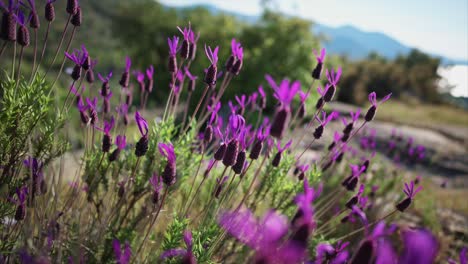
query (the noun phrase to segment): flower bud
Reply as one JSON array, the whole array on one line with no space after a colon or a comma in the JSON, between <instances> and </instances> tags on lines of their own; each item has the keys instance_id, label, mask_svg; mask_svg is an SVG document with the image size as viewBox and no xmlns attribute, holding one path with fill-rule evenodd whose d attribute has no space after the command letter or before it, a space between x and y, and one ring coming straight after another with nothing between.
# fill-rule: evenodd
<instances>
[{"instance_id":1,"label":"flower bud","mask_svg":"<svg viewBox=\"0 0 468 264\"><path fill-rule=\"evenodd\" d=\"M232 69L234 64L236 61L237 60L235 56L233 55L231 55L226 62L225 66L226 72L231 72Z\"/></svg>"},{"instance_id":2,"label":"flower bud","mask_svg":"<svg viewBox=\"0 0 468 264\"><path fill-rule=\"evenodd\" d=\"M158 191L154 191L156 192L153 192L152 198L152 202L154 205L158 204L159 200L160 193Z\"/></svg>"},{"instance_id":3,"label":"flower bud","mask_svg":"<svg viewBox=\"0 0 468 264\"><path fill-rule=\"evenodd\" d=\"M17 21L14 14L11 12L4 12L2 16L1 37L3 39L6 41L16 41L17 37L17 31L16 29Z\"/></svg>"},{"instance_id":4,"label":"flower bud","mask_svg":"<svg viewBox=\"0 0 468 264\"><path fill-rule=\"evenodd\" d=\"M140 138L140 140L136 143L135 150L135 155L138 157L144 156L148 150L148 140L147 136L144 136Z\"/></svg>"},{"instance_id":5,"label":"flower bud","mask_svg":"<svg viewBox=\"0 0 468 264\"><path fill-rule=\"evenodd\" d=\"M124 72L121 77L120 81L119 82L120 85L125 88L129 86L129 82L130 76L129 72Z\"/></svg>"},{"instance_id":6,"label":"flower bud","mask_svg":"<svg viewBox=\"0 0 468 264\"><path fill-rule=\"evenodd\" d=\"M51 22L55 20L55 10L54 6L52 2L45 4L45 17L48 22Z\"/></svg>"},{"instance_id":7,"label":"flower bud","mask_svg":"<svg viewBox=\"0 0 468 264\"><path fill-rule=\"evenodd\" d=\"M35 12L34 10L30 12L30 27L34 29L38 29L40 26L40 20L38 15L36 11Z\"/></svg>"},{"instance_id":8,"label":"flower bud","mask_svg":"<svg viewBox=\"0 0 468 264\"><path fill-rule=\"evenodd\" d=\"M109 152L110 148L112 144L112 139L109 135L105 134L104 134L102 142L102 151L106 153Z\"/></svg>"},{"instance_id":9,"label":"flower bud","mask_svg":"<svg viewBox=\"0 0 468 264\"><path fill-rule=\"evenodd\" d=\"M244 167L244 165L246 158L246 152L244 151L242 151L238 154L236 163L232 168L235 174L241 174Z\"/></svg>"},{"instance_id":10,"label":"flower bud","mask_svg":"<svg viewBox=\"0 0 468 264\"><path fill-rule=\"evenodd\" d=\"M86 73L86 78L87 82L91 84L94 83L95 79L94 71L91 69L89 69Z\"/></svg>"},{"instance_id":11,"label":"flower bud","mask_svg":"<svg viewBox=\"0 0 468 264\"><path fill-rule=\"evenodd\" d=\"M313 135L315 139L320 139L324 131L324 129L323 125L321 125L317 127L314 132Z\"/></svg>"},{"instance_id":12,"label":"flower bud","mask_svg":"<svg viewBox=\"0 0 468 264\"><path fill-rule=\"evenodd\" d=\"M14 219L17 221L20 221L25 219L26 213L26 208L24 204L20 204L20 206L19 204L16 210Z\"/></svg>"},{"instance_id":13,"label":"flower bud","mask_svg":"<svg viewBox=\"0 0 468 264\"><path fill-rule=\"evenodd\" d=\"M88 114L84 111L80 111L80 116L82 123L86 125L88 124L90 120Z\"/></svg>"},{"instance_id":14,"label":"flower bud","mask_svg":"<svg viewBox=\"0 0 468 264\"><path fill-rule=\"evenodd\" d=\"M226 150L226 144L222 144L222 146L221 144L217 150L214 155L214 159L219 161L222 160L225 154Z\"/></svg>"},{"instance_id":15,"label":"flower bud","mask_svg":"<svg viewBox=\"0 0 468 264\"><path fill-rule=\"evenodd\" d=\"M263 146L263 141L256 141L256 142L253 146L250 153L250 159L254 160L258 159L262 150Z\"/></svg>"},{"instance_id":16,"label":"flower bud","mask_svg":"<svg viewBox=\"0 0 468 264\"><path fill-rule=\"evenodd\" d=\"M282 153L283 152L278 152L275 156L272 162L272 166L274 167L278 167L281 161Z\"/></svg>"},{"instance_id":17,"label":"flower bud","mask_svg":"<svg viewBox=\"0 0 468 264\"><path fill-rule=\"evenodd\" d=\"M282 138L287 125L289 122L290 117L290 113L289 109L283 108L282 109L278 111L272 124L270 132L271 136L281 139Z\"/></svg>"},{"instance_id":18,"label":"flower bud","mask_svg":"<svg viewBox=\"0 0 468 264\"><path fill-rule=\"evenodd\" d=\"M312 77L317 80L320 80L323 67L323 63L322 62L318 62L316 66L312 72Z\"/></svg>"},{"instance_id":19,"label":"flower bud","mask_svg":"<svg viewBox=\"0 0 468 264\"><path fill-rule=\"evenodd\" d=\"M170 56L168 62L168 68L170 73L176 73L178 69L177 64L177 60L175 56Z\"/></svg>"},{"instance_id":20,"label":"flower bud","mask_svg":"<svg viewBox=\"0 0 468 264\"><path fill-rule=\"evenodd\" d=\"M301 104L298 110L298 118L300 118L300 119L304 118L306 112L305 107L305 105L303 104Z\"/></svg>"},{"instance_id":21,"label":"flower bud","mask_svg":"<svg viewBox=\"0 0 468 264\"><path fill-rule=\"evenodd\" d=\"M118 148L116 148L108 157L109 162L113 162L113 161L117 160L118 157L121 150Z\"/></svg>"},{"instance_id":22,"label":"flower bud","mask_svg":"<svg viewBox=\"0 0 468 264\"><path fill-rule=\"evenodd\" d=\"M335 147L336 143L334 140L328 147L328 149L327 147L328 151L330 151Z\"/></svg>"},{"instance_id":23,"label":"flower bud","mask_svg":"<svg viewBox=\"0 0 468 264\"><path fill-rule=\"evenodd\" d=\"M213 137L213 130L211 125L209 125L205 128L204 135L204 143L207 144L211 142Z\"/></svg>"},{"instance_id":24,"label":"flower bud","mask_svg":"<svg viewBox=\"0 0 468 264\"><path fill-rule=\"evenodd\" d=\"M75 26L76 27L80 27L82 23L82 15L81 8L79 7L77 7L77 9L76 13L72 16L71 20L71 24Z\"/></svg>"},{"instance_id":25,"label":"flower bud","mask_svg":"<svg viewBox=\"0 0 468 264\"><path fill-rule=\"evenodd\" d=\"M343 134L342 138L341 136L341 141L343 142L347 142L349 140L350 136L350 134Z\"/></svg>"},{"instance_id":26,"label":"flower bud","mask_svg":"<svg viewBox=\"0 0 468 264\"><path fill-rule=\"evenodd\" d=\"M66 12L71 15L75 15L77 12L79 6L78 1L79 0L67 0Z\"/></svg>"},{"instance_id":27,"label":"flower bud","mask_svg":"<svg viewBox=\"0 0 468 264\"><path fill-rule=\"evenodd\" d=\"M407 197L396 205L396 209L401 212L403 212L411 205L412 201L412 199L408 197Z\"/></svg>"},{"instance_id":28,"label":"flower bud","mask_svg":"<svg viewBox=\"0 0 468 264\"><path fill-rule=\"evenodd\" d=\"M77 64L76 64L73 69L71 74L71 78L75 81L79 80L81 76L82 70L81 66Z\"/></svg>"},{"instance_id":29,"label":"flower bud","mask_svg":"<svg viewBox=\"0 0 468 264\"><path fill-rule=\"evenodd\" d=\"M24 47L26 47L30 45L30 36L29 31L27 27L21 25L18 29L17 38L18 44Z\"/></svg>"},{"instance_id":30,"label":"flower bud","mask_svg":"<svg viewBox=\"0 0 468 264\"><path fill-rule=\"evenodd\" d=\"M189 57L190 42L189 41L185 39L182 43L180 48L179 53L180 57L184 59L188 59Z\"/></svg>"},{"instance_id":31,"label":"flower bud","mask_svg":"<svg viewBox=\"0 0 468 264\"><path fill-rule=\"evenodd\" d=\"M330 102L333 98L335 94L336 90L336 87L333 85L331 85L323 97L323 100L326 102Z\"/></svg>"},{"instance_id":32,"label":"flower bud","mask_svg":"<svg viewBox=\"0 0 468 264\"><path fill-rule=\"evenodd\" d=\"M175 164L171 163L173 162L168 162L166 165L164 170L161 176L163 180L164 184L166 184L168 187L173 185L176 181L176 169Z\"/></svg>"},{"instance_id":33,"label":"flower bud","mask_svg":"<svg viewBox=\"0 0 468 264\"><path fill-rule=\"evenodd\" d=\"M239 151L239 141L236 139L232 139L228 144L223 159L223 164L228 167L231 166L235 165Z\"/></svg>"},{"instance_id":34,"label":"flower bud","mask_svg":"<svg viewBox=\"0 0 468 264\"><path fill-rule=\"evenodd\" d=\"M353 206L357 204L359 200L358 196L354 196L352 197L346 202L345 206L350 209L352 209Z\"/></svg>"},{"instance_id":35,"label":"flower bud","mask_svg":"<svg viewBox=\"0 0 468 264\"><path fill-rule=\"evenodd\" d=\"M316 105L316 109L321 109L324 105L324 101L322 97L320 97L317 101Z\"/></svg>"},{"instance_id":36,"label":"flower bud","mask_svg":"<svg viewBox=\"0 0 468 264\"><path fill-rule=\"evenodd\" d=\"M377 109L375 105L372 105L368 110L365 116L365 121L368 122L372 121L374 119L376 112Z\"/></svg>"},{"instance_id":37,"label":"flower bud","mask_svg":"<svg viewBox=\"0 0 468 264\"><path fill-rule=\"evenodd\" d=\"M371 240L367 240L361 244L358 250L355 254L353 258L350 263L351 264L369 263L373 263L372 258L373 260L374 250L374 246L372 241Z\"/></svg>"},{"instance_id":38,"label":"flower bud","mask_svg":"<svg viewBox=\"0 0 468 264\"><path fill-rule=\"evenodd\" d=\"M243 61L241 60L237 60L234 64L231 70L231 73L237 76L238 74L239 76L240 70L241 70L243 65Z\"/></svg>"},{"instance_id":39,"label":"flower bud","mask_svg":"<svg viewBox=\"0 0 468 264\"><path fill-rule=\"evenodd\" d=\"M350 134L352 132L354 124L352 121L351 123L347 124L345 128L343 130L343 134Z\"/></svg>"},{"instance_id":40,"label":"flower bud","mask_svg":"<svg viewBox=\"0 0 468 264\"><path fill-rule=\"evenodd\" d=\"M207 69L207 71L205 74L204 82L212 88L216 85L217 71L217 66L213 64Z\"/></svg>"},{"instance_id":41,"label":"flower bud","mask_svg":"<svg viewBox=\"0 0 468 264\"><path fill-rule=\"evenodd\" d=\"M90 112L90 122L92 125L96 125L98 122L98 114L95 109L90 109L89 114Z\"/></svg>"}]
</instances>

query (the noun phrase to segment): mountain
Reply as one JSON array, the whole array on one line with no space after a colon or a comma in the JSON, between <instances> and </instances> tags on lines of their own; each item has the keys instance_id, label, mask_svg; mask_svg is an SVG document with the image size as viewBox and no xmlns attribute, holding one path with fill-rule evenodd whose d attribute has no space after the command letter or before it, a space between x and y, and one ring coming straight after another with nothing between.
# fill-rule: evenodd
<instances>
[{"instance_id":1,"label":"mountain","mask_svg":"<svg viewBox=\"0 0 468 264\"><path fill-rule=\"evenodd\" d=\"M356 60L365 58L369 53L374 52L388 59L392 59L401 54L405 55L414 48L405 45L393 38L383 33L377 32L367 32L353 26L348 25L337 27L332 27L318 23L314 23L312 30L315 34L320 34L325 38L324 47L331 53L347 56L351 59ZM249 23L254 23L259 20L259 16L251 16L230 11L223 10L211 4L203 4L201 5L190 5L183 7L183 9L200 8L204 8L215 14L224 14L231 15L237 18L241 21ZM430 55L440 58L443 65L457 64L468 65L468 61L448 58L435 54Z\"/></svg>"}]
</instances>

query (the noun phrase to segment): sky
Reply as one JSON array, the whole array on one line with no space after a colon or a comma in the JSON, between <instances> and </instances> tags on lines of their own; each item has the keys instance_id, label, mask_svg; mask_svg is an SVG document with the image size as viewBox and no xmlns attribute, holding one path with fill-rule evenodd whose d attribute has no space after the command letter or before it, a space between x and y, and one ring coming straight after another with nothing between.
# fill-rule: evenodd
<instances>
[{"instance_id":1,"label":"sky","mask_svg":"<svg viewBox=\"0 0 468 264\"><path fill-rule=\"evenodd\" d=\"M287 14L294 15L312 20L325 25L332 26L352 25L366 31L374 31L384 33L409 46L418 48L424 51L454 59L468 60L468 0L277 0L273 3L279 10ZM161 3L172 6L181 6L195 4L211 4L223 9L250 15L259 15L262 9L260 4L261 0L160 0Z\"/></svg>"}]
</instances>

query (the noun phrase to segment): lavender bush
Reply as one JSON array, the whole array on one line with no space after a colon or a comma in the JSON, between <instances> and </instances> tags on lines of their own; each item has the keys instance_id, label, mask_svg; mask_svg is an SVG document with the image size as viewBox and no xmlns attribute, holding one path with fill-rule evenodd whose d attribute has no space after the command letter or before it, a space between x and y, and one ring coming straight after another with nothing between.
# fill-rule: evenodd
<instances>
[{"instance_id":1,"label":"lavender bush","mask_svg":"<svg viewBox=\"0 0 468 264\"><path fill-rule=\"evenodd\" d=\"M0 263L358 263L434 263L441 245L430 231L420 228L413 229L392 224L392 219L410 209L422 187L397 177L383 177L372 169L372 155L361 157L350 144L376 115L379 105L391 98L389 93L379 103L375 92L368 95L371 105L362 116L357 111L344 121L343 131L330 131L327 126L340 116L327 108L338 89L342 69L327 69L325 50L315 51L316 67L310 70L313 82L303 88L300 82L267 75L265 79L268 85L249 95L239 95L222 105L223 94L241 73L245 58L242 43L233 38L230 58L219 58L216 44L197 43L199 36L190 25L179 29L182 35L168 36L169 72L158 72L158 65L148 65L148 69L134 69L130 58L115 72L95 73L97 61L83 45L72 52L74 36L86 13L76 0L67 0L66 10L55 10L53 0L48 0L41 15L33 0L25 2L9 0L8 4L0 1L2 12L0 63L11 60L11 68L4 68L0 85L0 184ZM43 23L52 24L56 16L68 16L51 65L42 61L47 45L48 30L42 44L37 42L37 28ZM145 108L152 89L168 89L158 85L153 76L159 75L171 75L170 91L161 117L150 121L151 112ZM79 119L83 150L77 170L64 167L65 154L69 149L67 127ZM317 160L303 155L314 142L327 140L326 134L334 136ZM21 69L24 49L33 49L34 59L30 76L24 76ZM209 61L204 72L191 72L190 67L201 55L201 46ZM270 118L265 110L267 94L272 94L278 105ZM64 77L69 83L65 98L59 98L57 81ZM362 148L369 148L373 137L360 137ZM202 89L202 98L190 98L194 89ZM65 65L73 67L69 76L62 75ZM133 105L133 96L140 96L140 105ZM6 49L11 49L14 57L3 56ZM35 33L32 48L29 33L32 29ZM459 262L467 262L463 251ZM60 69L56 74L51 69L58 65ZM187 98L182 98L184 88L188 91ZM95 74L100 78L98 89Z\"/></svg>"}]
</instances>

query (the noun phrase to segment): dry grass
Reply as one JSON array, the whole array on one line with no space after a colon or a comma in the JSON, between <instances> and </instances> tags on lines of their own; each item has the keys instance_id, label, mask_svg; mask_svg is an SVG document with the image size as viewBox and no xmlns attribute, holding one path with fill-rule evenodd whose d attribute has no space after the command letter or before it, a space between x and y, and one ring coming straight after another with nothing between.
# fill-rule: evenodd
<instances>
[{"instance_id":1,"label":"dry grass","mask_svg":"<svg viewBox=\"0 0 468 264\"><path fill-rule=\"evenodd\" d=\"M448 125L453 125L463 127L468 127L468 111L450 106L442 105L435 105L415 103L405 103L395 100L391 100L379 107L379 112L377 116L378 119L391 122L421 126L435 126L443 124Z\"/></svg>"}]
</instances>

